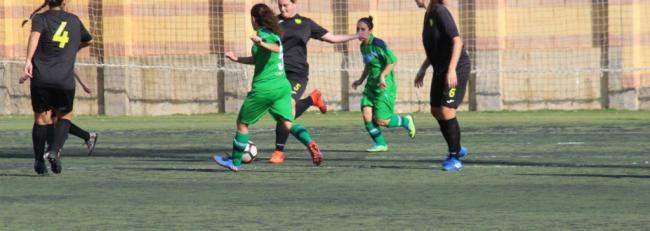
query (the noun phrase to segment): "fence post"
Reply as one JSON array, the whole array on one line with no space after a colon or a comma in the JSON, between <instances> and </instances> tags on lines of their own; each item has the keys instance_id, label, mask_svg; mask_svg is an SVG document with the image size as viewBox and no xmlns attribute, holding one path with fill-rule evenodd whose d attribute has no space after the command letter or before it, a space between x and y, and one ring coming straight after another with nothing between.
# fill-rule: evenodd
<instances>
[{"instance_id":1,"label":"fence post","mask_svg":"<svg viewBox=\"0 0 650 231\"><path fill-rule=\"evenodd\" d=\"M349 55L349 48L347 43L335 44L335 50L342 53L341 72L341 111L350 111L350 90ZM334 34L348 34L348 17L349 9L348 0L333 0L331 5L334 15L333 19L334 21Z\"/></svg>"},{"instance_id":2,"label":"fence post","mask_svg":"<svg viewBox=\"0 0 650 231\"><path fill-rule=\"evenodd\" d=\"M226 112L225 99L225 72L223 68L225 67L224 30L224 21L223 19L224 15L223 0L210 0L209 5L210 17L209 21L210 25L210 54L216 55L216 67L217 83L218 111L222 113Z\"/></svg>"},{"instance_id":3,"label":"fence post","mask_svg":"<svg viewBox=\"0 0 650 231\"><path fill-rule=\"evenodd\" d=\"M98 109L97 113L100 115L106 115L105 107L104 86L104 55L103 28L103 0L90 0L88 9L90 18L90 32L93 37L93 40L90 47L90 51L91 57L95 58L98 65L96 68L96 73L97 77L96 82L97 86L96 90Z\"/></svg>"}]
</instances>

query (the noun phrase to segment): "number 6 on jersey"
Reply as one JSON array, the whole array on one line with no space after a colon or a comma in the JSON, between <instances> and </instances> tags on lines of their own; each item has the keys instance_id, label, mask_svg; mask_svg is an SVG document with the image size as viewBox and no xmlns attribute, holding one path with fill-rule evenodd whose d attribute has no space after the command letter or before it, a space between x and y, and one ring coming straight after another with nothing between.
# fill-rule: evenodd
<instances>
[{"instance_id":1,"label":"number 6 on jersey","mask_svg":"<svg viewBox=\"0 0 650 231\"><path fill-rule=\"evenodd\" d=\"M67 26L67 22L65 21L63 21L58 28L56 32L53 37L52 41L59 42L59 48L65 48L66 44L69 42L68 31L65 31L65 27Z\"/></svg>"}]
</instances>

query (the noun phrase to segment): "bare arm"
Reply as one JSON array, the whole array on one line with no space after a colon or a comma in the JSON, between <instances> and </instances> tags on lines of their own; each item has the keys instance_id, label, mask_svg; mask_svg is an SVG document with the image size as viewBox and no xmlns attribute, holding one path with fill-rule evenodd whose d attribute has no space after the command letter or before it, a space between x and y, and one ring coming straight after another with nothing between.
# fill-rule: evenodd
<instances>
[{"instance_id":1,"label":"bare arm","mask_svg":"<svg viewBox=\"0 0 650 231\"><path fill-rule=\"evenodd\" d=\"M32 64L32 60L38 45L38 44L41 34L40 32L31 32L28 42L28 46L26 58L25 71L25 75L31 77L29 78L33 78L32 72L33 68Z\"/></svg>"},{"instance_id":2,"label":"bare arm","mask_svg":"<svg viewBox=\"0 0 650 231\"><path fill-rule=\"evenodd\" d=\"M235 56L233 52L227 52L225 55L226 57L232 61L239 63L245 64L254 65L254 57L251 56L247 57L239 57Z\"/></svg>"},{"instance_id":3,"label":"bare arm","mask_svg":"<svg viewBox=\"0 0 650 231\"><path fill-rule=\"evenodd\" d=\"M414 82L415 87L418 88L423 86L423 81L427 70L431 65L429 60L427 59L429 58L425 58L419 70L416 75Z\"/></svg>"},{"instance_id":4,"label":"bare arm","mask_svg":"<svg viewBox=\"0 0 650 231\"><path fill-rule=\"evenodd\" d=\"M456 68L459 61L462 50L463 44L461 37L457 36L452 39L452 43L453 45L451 58L450 63L448 69L447 79L447 83L450 88L455 88L457 85L457 81Z\"/></svg>"},{"instance_id":5,"label":"bare arm","mask_svg":"<svg viewBox=\"0 0 650 231\"><path fill-rule=\"evenodd\" d=\"M89 94L93 93L92 92L90 88L86 85L85 84L81 79L78 73L78 69L76 68L75 68L73 73L75 78L82 87L85 92Z\"/></svg>"},{"instance_id":6,"label":"bare arm","mask_svg":"<svg viewBox=\"0 0 650 231\"><path fill-rule=\"evenodd\" d=\"M352 86L356 91L356 88L364 82L368 75L368 68L369 67L365 66L363 71L359 79L353 82Z\"/></svg>"},{"instance_id":7,"label":"bare arm","mask_svg":"<svg viewBox=\"0 0 650 231\"><path fill-rule=\"evenodd\" d=\"M345 35L337 35L330 33L328 33L326 34L320 38L322 40L329 43L341 43L360 38L359 34Z\"/></svg>"},{"instance_id":8,"label":"bare arm","mask_svg":"<svg viewBox=\"0 0 650 231\"><path fill-rule=\"evenodd\" d=\"M420 8L425 8L425 10L427 6L425 2L423 1L425 0L415 0L416 5Z\"/></svg>"}]
</instances>

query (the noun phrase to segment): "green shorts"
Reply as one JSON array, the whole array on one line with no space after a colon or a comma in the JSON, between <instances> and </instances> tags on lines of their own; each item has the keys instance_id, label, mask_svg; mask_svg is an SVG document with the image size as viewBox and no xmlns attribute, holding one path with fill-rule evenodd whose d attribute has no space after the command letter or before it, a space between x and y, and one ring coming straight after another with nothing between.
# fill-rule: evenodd
<instances>
[{"instance_id":1,"label":"green shorts","mask_svg":"<svg viewBox=\"0 0 650 231\"><path fill-rule=\"evenodd\" d=\"M389 91L385 91L375 96L368 94L364 93L361 102L361 108L368 107L373 107L373 117L379 119L385 120L390 118L394 114L395 96L396 94Z\"/></svg>"},{"instance_id":2,"label":"green shorts","mask_svg":"<svg viewBox=\"0 0 650 231\"><path fill-rule=\"evenodd\" d=\"M259 121L259 120L268 110L276 121L283 120L294 122L292 103L291 89L288 83L286 88L282 87L283 88L259 90L254 89L248 94L239 112L238 119L240 123L252 125Z\"/></svg>"}]
</instances>

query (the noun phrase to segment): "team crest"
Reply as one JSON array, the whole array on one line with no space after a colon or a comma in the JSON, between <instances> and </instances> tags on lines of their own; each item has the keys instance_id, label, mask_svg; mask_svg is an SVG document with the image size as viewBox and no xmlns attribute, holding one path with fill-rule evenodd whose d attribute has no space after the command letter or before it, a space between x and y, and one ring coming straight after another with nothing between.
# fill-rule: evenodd
<instances>
[{"instance_id":1,"label":"team crest","mask_svg":"<svg viewBox=\"0 0 650 231\"><path fill-rule=\"evenodd\" d=\"M302 20L298 18L297 18L293 21L297 24L300 25L302 22Z\"/></svg>"}]
</instances>

